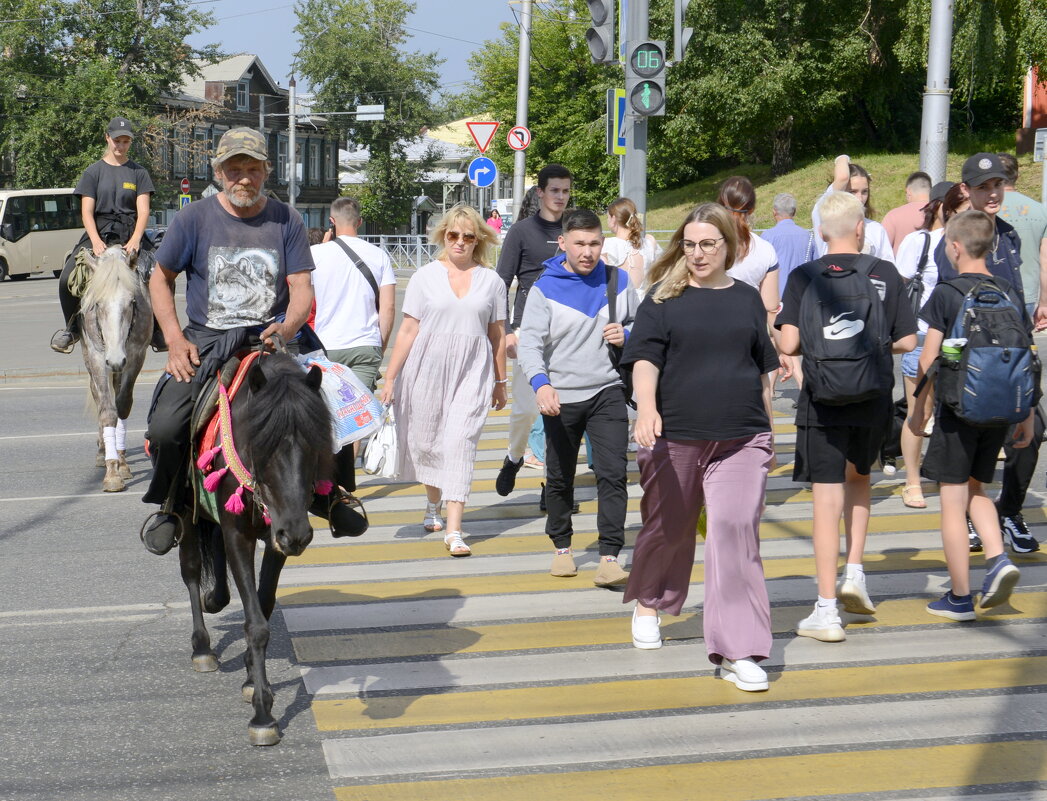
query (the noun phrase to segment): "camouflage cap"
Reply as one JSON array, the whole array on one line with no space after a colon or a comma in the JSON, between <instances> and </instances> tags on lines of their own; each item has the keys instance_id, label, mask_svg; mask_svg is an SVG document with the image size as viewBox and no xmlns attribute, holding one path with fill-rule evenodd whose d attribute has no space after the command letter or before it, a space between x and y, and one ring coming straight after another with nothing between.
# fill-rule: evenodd
<instances>
[{"instance_id":1,"label":"camouflage cap","mask_svg":"<svg viewBox=\"0 0 1047 801\"><path fill-rule=\"evenodd\" d=\"M220 138L213 161L215 167L233 156L244 155L266 162L269 158L265 139L258 131L244 127L227 130Z\"/></svg>"}]
</instances>

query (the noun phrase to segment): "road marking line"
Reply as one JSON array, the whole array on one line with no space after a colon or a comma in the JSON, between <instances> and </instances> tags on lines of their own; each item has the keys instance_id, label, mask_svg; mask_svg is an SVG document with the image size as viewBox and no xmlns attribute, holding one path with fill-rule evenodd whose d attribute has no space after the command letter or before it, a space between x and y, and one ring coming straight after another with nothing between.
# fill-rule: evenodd
<instances>
[{"instance_id":1,"label":"road marking line","mask_svg":"<svg viewBox=\"0 0 1047 801\"><path fill-rule=\"evenodd\" d=\"M98 431L89 431L87 432L74 432L28 435L0 436L0 441L39 439L48 439L58 437L92 436L97 437ZM132 434L144 434L147 429L129 430L125 433Z\"/></svg>"}]
</instances>

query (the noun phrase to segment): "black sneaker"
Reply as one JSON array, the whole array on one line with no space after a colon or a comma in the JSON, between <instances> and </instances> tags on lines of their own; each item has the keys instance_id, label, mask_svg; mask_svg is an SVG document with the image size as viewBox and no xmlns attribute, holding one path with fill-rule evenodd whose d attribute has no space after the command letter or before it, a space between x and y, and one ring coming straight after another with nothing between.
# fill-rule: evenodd
<instances>
[{"instance_id":1,"label":"black sneaker","mask_svg":"<svg viewBox=\"0 0 1047 801\"><path fill-rule=\"evenodd\" d=\"M315 495L309 511L314 515L328 521L332 537L357 537L365 533L368 527L368 519L362 503L352 494L337 485L329 495Z\"/></svg>"},{"instance_id":2,"label":"black sneaker","mask_svg":"<svg viewBox=\"0 0 1047 801\"><path fill-rule=\"evenodd\" d=\"M516 478L519 471L523 465L523 458L520 458L517 462L513 462L507 455L496 479L495 486L496 492L501 496L507 496L514 490Z\"/></svg>"},{"instance_id":3,"label":"black sneaker","mask_svg":"<svg viewBox=\"0 0 1047 801\"><path fill-rule=\"evenodd\" d=\"M1039 543L1031 534L1020 512L1012 516L1004 515L1000 517L1001 530L1010 540L1010 545L1012 552L1021 554L1039 551Z\"/></svg>"},{"instance_id":4,"label":"black sneaker","mask_svg":"<svg viewBox=\"0 0 1047 801\"><path fill-rule=\"evenodd\" d=\"M179 541L182 527L181 520L175 515L159 512L154 515L155 519L141 531L141 539L147 550L156 555L163 555L169 552Z\"/></svg>"},{"instance_id":5,"label":"black sneaker","mask_svg":"<svg viewBox=\"0 0 1047 801\"><path fill-rule=\"evenodd\" d=\"M168 352L169 349L162 331L158 325L155 325L151 336L151 346L154 352L162 353L164 352Z\"/></svg>"},{"instance_id":6,"label":"black sneaker","mask_svg":"<svg viewBox=\"0 0 1047 801\"><path fill-rule=\"evenodd\" d=\"M969 516L967 516L966 520L969 536L969 548L971 553L979 553L983 551L983 544Z\"/></svg>"}]
</instances>

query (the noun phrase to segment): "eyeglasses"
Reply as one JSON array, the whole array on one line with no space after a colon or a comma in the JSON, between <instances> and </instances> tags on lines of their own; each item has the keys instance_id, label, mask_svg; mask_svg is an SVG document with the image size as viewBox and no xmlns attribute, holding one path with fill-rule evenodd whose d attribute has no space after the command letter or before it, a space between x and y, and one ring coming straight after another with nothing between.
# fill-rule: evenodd
<instances>
[{"instance_id":1,"label":"eyeglasses","mask_svg":"<svg viewBox=\"0 0 1047 801\"><path fill-rule=\"evenodd\" d=\"M478 236L474 233L460 233L457 231L446 231L445 236L446 240L451 243L456 243L460 237L464 244L472 244L476 242Z\"/></svg>"},{"instance_id":2,"label":"eyeglasses","mask_svg":"<svg viewBox=\"0 0 1047 801\"><path fill-rule=\"evenodd\" d=\"M697 246L704 254L709 255L715 254L719 247L719 243L724 242L724 236L719 238L702 240L696 243L688 240L682 240L681 245L684 255L690 255L694 253Z\"/></svg>"}]
</instances>

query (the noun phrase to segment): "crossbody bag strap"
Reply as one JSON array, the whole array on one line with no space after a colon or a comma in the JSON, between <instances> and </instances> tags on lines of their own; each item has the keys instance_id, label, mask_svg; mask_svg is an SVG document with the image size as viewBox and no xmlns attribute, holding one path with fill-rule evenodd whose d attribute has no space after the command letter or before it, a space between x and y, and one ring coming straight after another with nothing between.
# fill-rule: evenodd
<instances>
[{"instance_id":1,"label":"crossbody bag strap","mask_svg":"<svg viewBox=\"0 0 1047 801\"><path fill-rule=\"evenodd\" d=\"M617 320L616 309L618 274L618 268L605 263L606 276L607 280L607 294L609 322L614 324Z\"/></svg>"},{"instance_id":2,"label":"crossbody bag strap","mask_svg":"<svg viewBox=\"0 0 1047 801\"><path fill-rule=\"evenodd\" d=\"M928 262L929 250L929 246L931 237L929 232L925 232L924 237L924 242L920 258L916 272L915 277L922 281L923 275Z\"/></svg>"},{"instance_id":3,"label":"crossbody bag strap","mask_svg":"<svg viewBox=\"0 0 1047 801\"><path fill-rule=\"evenodd\" d=\"M339 237L335 236L332 240L340 246L353 262L365 279L373 292L376 312L380 312L379 303L379 286L372 272L356 252L343 241Z\"/></svg>"}]
</instances>

